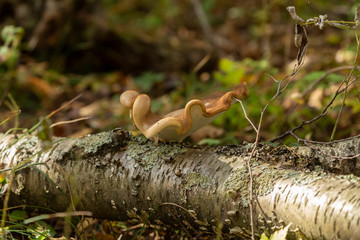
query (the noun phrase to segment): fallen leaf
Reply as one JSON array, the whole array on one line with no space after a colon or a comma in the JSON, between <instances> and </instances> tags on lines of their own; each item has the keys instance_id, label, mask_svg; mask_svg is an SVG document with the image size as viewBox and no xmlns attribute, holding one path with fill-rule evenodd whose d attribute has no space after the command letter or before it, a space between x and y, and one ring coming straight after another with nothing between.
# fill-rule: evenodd
<instances>
[{"instance_id":1,"label":"fallen leaf","mask_svg":"<svg viewBox=\"0 0 360 240\"><path fill-rule=\"evenodd\" d=\"M311 93L308 102L308 106L312 107L316 109L320 109L322 108L322 104L321 102L324 96L324 89L322 88L317 88Z\"/></svg>"}]
</instances>

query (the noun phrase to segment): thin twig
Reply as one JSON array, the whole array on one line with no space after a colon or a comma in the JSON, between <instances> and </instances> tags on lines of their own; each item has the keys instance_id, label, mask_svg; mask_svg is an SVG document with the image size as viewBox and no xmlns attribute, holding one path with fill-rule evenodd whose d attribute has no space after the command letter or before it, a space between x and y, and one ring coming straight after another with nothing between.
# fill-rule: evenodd
<instances>
[{"instance_id":1,"label":"thin twig","mask_svg":"<svg viewBox=\"0 0 360 240\"><path fill-rule=\"evenodd\" d=\"M87 116L89 117L84 117L80 118L67 121L62 121L55 123L51 125L50 124L50 128L52 128L56 126L61 125L73 123L81 121L90 119L91 118L93 117L91 116Z\"/></svg>"},{"instance_id":2,"label":"thin twig","mask_svg":"<svg viewBox=\"0 0 360 240\"><path fill-rule=\"evenodd\" d=\"M249 187L250 197L250 202L249 206L250 210L251 237L252 240L255 240L254 215L253 217L254 205L254 199L253 186L254 182L253 177L251 165L251 160L253 157L257 148L259 141L261 128L264 114L269 105L281 94L294 79L296 75L300 69L302 65L302 63L301 63L296 66L291 74L286 76L282 79L280 81L276 80L273 76L269 75L277 84L277 91L264 107L265 108L261 109L261 113L257 129L250 120L248 120L253 127L257 134L256 133L256 138L252 150L248 159L246 160L247 166L249 173ZM283 87L281 86L282 82L288 79L289 78L290 78ZM244 112L246 116L246 111L244 111ZM244 108L243 106L243 110L245 110Z\"/></svg>"},{"instance_id":3,"label":"thin twig","mask_svg":"<svg viewBox=\"0 0 360 240\"><path fill-rule=\"evenodd\" d=\"M327 78L326 77L336 72L342 71L345 70L350 70L354 68L354 66L339 66L341 67L336 67L328 70L321 76L315 81L310 84L309 87L308 87L302 92L301 96L302 98L306 96L311 90L323 80Z\"/></svg>"},{"instance_id":4,"label":"thin twig","mask_svg":"<svg viewBox=\"0 0 360 240\"><path fill-rule=\"evenodd\" d=\"M303 139L299 137L293 132L289 133L296 139L298 143L303 143L309 147L309 148L314 150L318 152L327 157L334 158L332 159L348 160L353 159L359 157L360 157L360 153L356 154L357 155L347 156L339 156L331 155L323 151L319 148L317 148L311 145L310 143L317 144L317 143L318 142L314 141ZM332 141L331 143L333 143Z\"/></svg>"},{"instance_id":5,"label":"thin twig","mask_svg":"<svg viewBox=\"0 0 360 240\"><path fill-rule=\"evenodd\" d=\"M162 203L158 206L162 206L165 205L163 206L170 205L175 206L182 209L183 210L189 213L193 218L197 220L196 216L191 212L185 208L175 203L167 202L163 203Z\"/></svg>"},{"instance_id":6,"label":"thin twig","mask_svg":"<svg viewBox=\"0 0 360 240\"><path fill-rule=\"evenodd\" d=\"M234 99L239 102L241 106L244 113L245 118L246 118L251 125L257 134L258 130L253 123L248 117L245 109L243 105L242 101L236 98Z\"/></svg>"},{"instance_id":7,"label":"thin twig","mask_svg":"<svg viewBox=\"0 0 360 240\"><path fill-rule=\"evenodd\" d=\"M334 126L330 139L331 142L334 138L338 124L339 121L345 105L345 101L347 96L347 91L348 93L347 89L344 93L343 98L342 104L339 112L338 113L336 121L334 125ZM357 43L357 47L356 54L354 60L353 67L351 71L346 78L346 83L347 85L354 71L357 66L357 61L359 53L359 39L357 34L355 34L356 39Z\"/></svg>"},{"instance_id":8,"label":"thin twig","mask_svg":"<svg viewBox=\"0 0 360 240\"><path fill-rule=\"evenodd\" d=\"M330 142L315 141L313 140L305 140L308 142L314 144L328 145L336 143L345 142L343 141L348 141L358 138L360 138L360 134L347 138L340 139L338 140L334 140Z\"/></svg>"},{"instance_id":9,"label":"thin twig","mask_svg":"<svg viewBox=\"0 0 360 240\"><path fill-rule=\"evenodd\" d=\"M209 52L205 57L200 60L201 61L197 63L197 64L192 71L195 73L196 73L210 60L211 56L211 55Z\"/></svg>"},{"instance_id":10,"label":"thin twig","mask_svg":"<svg viewBox=\"0 0 360 240\"><path fill-rule=\"evenodd\" d=\"M315 87L316 86L327 77L333 73L345 70L349 70L353 69L353 66L339 66L341 67L336 67L332 69L327 70L325 73L316 80L309 85L309 87L304 90L301 94L300 99L304 99L307 94L312 91ZM298 100L291 105L286 114L286 116L290 116L295 109L298 104Z\"/></svg>"},{"instance_id":11,"label":"thin twig","mask_svg":"<svg viewBox=\"0 0 360 240\"><path fill-rule=\"evenodd\" d=\"M294 132L299 129L306 125L310 124L316 121L327 114L331 105L332 105L338 95L343 92L350 86L359 78L360 78L360 74L359 76L354 77L352 81L349 82L345 87L341 89L341 88L345 81L345 79L342 81L339 87L334 96L328 104L319 115L315 116L314 118L310 120L304 121L302 123L295 127L289 130L275 138L271 140L270 141L270 142L274 142L279 140L289 135L291 135L291 132Z\"/></svg>"},{"instance_id":12,"label":"thin twig","mask_svg":"<svg viewBox=\"0 0 360 240\"><path fill-rule=\"evenodd\" d=\"M162 203L158 206L161 207L159 206L164 206L171 205L179 208L187 212L196 220L197 220L197 219L195 215L185 208L175 203L167 202L163 203ZM191 235L187 230L181 221L179 221L179 220L170 210L169 208L168 210L173 217L174 217L176 221L178 221L180 225L181 225L188 235L190 238L191 236Z\"/></svg>"},{"instance_id":13,"label":"thin twig","mask_svg":"<svg viewBox=\"0 0 360 240\"><path fill-rule=\"evenodd\" d=\"M67 102L60 107L51 112L51 113L47 115L47 118L49 118L55 114L63 109L67 108L67 107L82 96L82 94L79 94L79 95Z\"/></svg>"},{"instance_id":14,"label":"thin twig","mask_svg":"<svg viewBox=\"0 0 360 240\"><path fill-rule=\"evenodd\" d=\"M40 220L54 218L66 217L73 216L90 216L90 218L93 214L92 212L88 211L76 211L72 212L60 212L52 214L45 214L41 215L26 219L26 220L22 223L27 224Z\"/></svg>"}]
</instances>

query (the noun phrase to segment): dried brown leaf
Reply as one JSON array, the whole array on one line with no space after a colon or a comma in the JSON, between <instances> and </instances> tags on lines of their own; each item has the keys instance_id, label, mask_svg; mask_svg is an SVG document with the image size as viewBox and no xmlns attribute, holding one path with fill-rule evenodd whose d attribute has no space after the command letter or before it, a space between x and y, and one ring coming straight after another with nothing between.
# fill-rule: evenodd
<instances>
[{"instance_id":1,"label":"dried brown leaf","mask_svg":"<svg viewBox=\"0 0 360 240\"><path fill-rule=\"evenodd\" d=\"M299 50L297 56L298 65L299 65L303 62L303 58L305 54L307 49L308 43L307 33L305 27L297 23L296 22L295 31L295 39L294 37L295 46L300 49Z\"/></svg>"}]
</instances>

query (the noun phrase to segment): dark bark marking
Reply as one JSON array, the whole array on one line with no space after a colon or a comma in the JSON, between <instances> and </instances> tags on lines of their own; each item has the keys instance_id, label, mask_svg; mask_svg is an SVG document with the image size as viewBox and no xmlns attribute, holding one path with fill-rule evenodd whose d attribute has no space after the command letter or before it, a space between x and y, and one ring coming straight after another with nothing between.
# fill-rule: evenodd
<instances>
[{"instance_id":1,"label":"dark bark marking","mask_svg":"<svg viewBox=\"0 0 360 240\"><path fill-rule=\"evenodd\" d=\"M285 198L285 204L287 202L288 198L289 195L291 191L289 190Z\"/></svg>"},{"instance_id":2,"label":"dark bark marking","mask_svg":"<svg viewBox=\"0 0 360 240\"><path fill-rule=\"evenodd\" d=\"M326 188L326 191L331 191L329 190L333 189L333 186L330 186Z\"/></svg>"},{"instance_id":3,"label":"dark bark marking","mask_svg":"<svg viewBox=\"0 0 360 240\"><path fill-rule=\"evenodd\" d=\"M277 206L277 201L278 203L280 195L278 192L275 196L273 206L273 210L275 210Z\"/></svg>"},{"instance_id":4,"label":"dark bark marking","mask_svg":"<svg viewBox=\"0 0 360 240\"><path fill-rule=\"evenodd\" d=\"M337 238L340 239L341 239L341 234L340 236L341 231L338 231L337 234Z\"/></svg>"},{"instance_id":5,"label":"dark bark marking","mask_svg":"<svg viewBox=\"0 0 360 240\"><path fill-rule=\"evenodd\" d=\"M339 213L343 213L342 212L344 208L344 204L343 204L339 212Z\"/></svg>"},{"instance_id":6,"label":"dark bark marking","mask_svg":"<svg viewBox=\"0 0 360 240\"><path fill-rule=\"evenodd\" d=\"M300 208L303 201L300 200L303 199L304 194L303 192L300 198L299 205L298 203L298 208Z\"/></svg>"},{"instance_id":7,"label":"dark bark marking","mask_svg":"<svg viewBox=\"0 0 360 240\"><path fill-rule=\"evenodd\" d=\"M323 217L324 215L324 225L327 221L327 212L329 208L330 207L326 207L325 210ZM329 206L329 205L330 204L326 205Z\"/></svg>"},{"instance_id":8,"label":"dark bark marking","mask_svg":"<svg viewBox=\"0 0 360 240\"><path fill-rule=\"evenodd\" d=\"M296 194L295 198L292 204L295 205L296 202L298 197L298 194Z\"/></svg>"},{"instance_id":9,"label":"dark bark marking","mask_svg":"<svg viewBox=\"0 0 360 240\"><path fill-rule=\"evenodd\" d=\"M318 206L315 213L315 217L314 222L316 226L317 224L317 220L320 208L320 206Z\"/></svg>"},{"instance_id":10,"label":"dark bark marking","mask_svg":"<svg viewBox=\"0 0 360 240\"><path fill-rule=\"evenodd\" d=\"M330 218L332 218L335 208L333 206L330 214Z\"/></svg>"},{"instance_id":11,"label":"dark bark marking","mask_svg":"<svg viewBox=\"0 0 360 240\"><path fill-rule=\"evenodd\" d=\"M344 191L348 189L348 186L347 186L345 187L344 187L341 189L340 190L338 193L338 195L341 195L343 192Z\"/></svg>"},{"instance_id":12,"label":"dark bark marking","mask_svg":"<svg viewBox=\"0 0 360 240\"><path fill-rule=\"evenodd\" d=\"M161 174L157 174L156 176L156 180L159 181L160 175ZM163 178L161 182L165 181L164 180Z\"/></svg>"},{"instance_id":13,"label":"dark bark marking","mask_svg":"<svg viewBox=\"0 0 360 240\"><path fill-rule=\"evenodd\" d=\"M306 207L308 203L308 197L306 195L304 202L304 207Z\"/></svg>"},{"instance_id":14,"label":"dark bark marking","mask_svg":"<svg viewBox=\"0 0 360 240\"><path fill-rule=\"evenodd\" d=\"M338 201L336 200L340 197L339 196L338 194L336 197L332 199L332 202Z\"/></svg>"},{"instance_id":15,"label":"dark bark marking","mask_svg":"<svg viewBox=\"0 0 360 240\"><path fill-rule=\"evenodd\" d=\"M288 186L289 185L285 185L285 186L282 191L283 194L286 190Z\"/></svg>"},{"instance_id":16,"label":"dark bark marking","mask_svg":"<svg viewBox=\"0 0 360 240\"><path fill-rule=\"evenodd\" d=\"M353 203L353 200L355 203L356 200L354 195L353 197L348 200L350 201L348 202Z\"/></svg>"},{"instance_id":17,"label":"dark bark marking","mask_svg":"<svg viewBox=\"0 0 360 240\"><path fill-rule=\"evenodd\" d=\"M314 196L315 197L316 197L320 194L320 190L319 192L318 190Z\"/></svg>"}]
</instances>

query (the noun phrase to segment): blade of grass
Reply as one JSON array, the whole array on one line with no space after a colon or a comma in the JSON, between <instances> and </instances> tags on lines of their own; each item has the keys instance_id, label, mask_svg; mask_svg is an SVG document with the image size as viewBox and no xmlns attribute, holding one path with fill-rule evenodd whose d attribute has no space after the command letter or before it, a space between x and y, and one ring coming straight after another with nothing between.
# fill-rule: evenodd
<instances>
[{"instance_id":1,"label":"blade of grass","mask_svg":"<svg viewBox=\"0 0 360 240\"><path fill-rule=\"evenodd\" d=\"M88 211L78 211L74 212L60 212L52 214L44 214L29 218L23 221L23 224L27 224L41 220L43 220L53 218L58 218L74 216L87 216L91 217L93 215L92 212Z\"/></svg>"}]
</instances>

